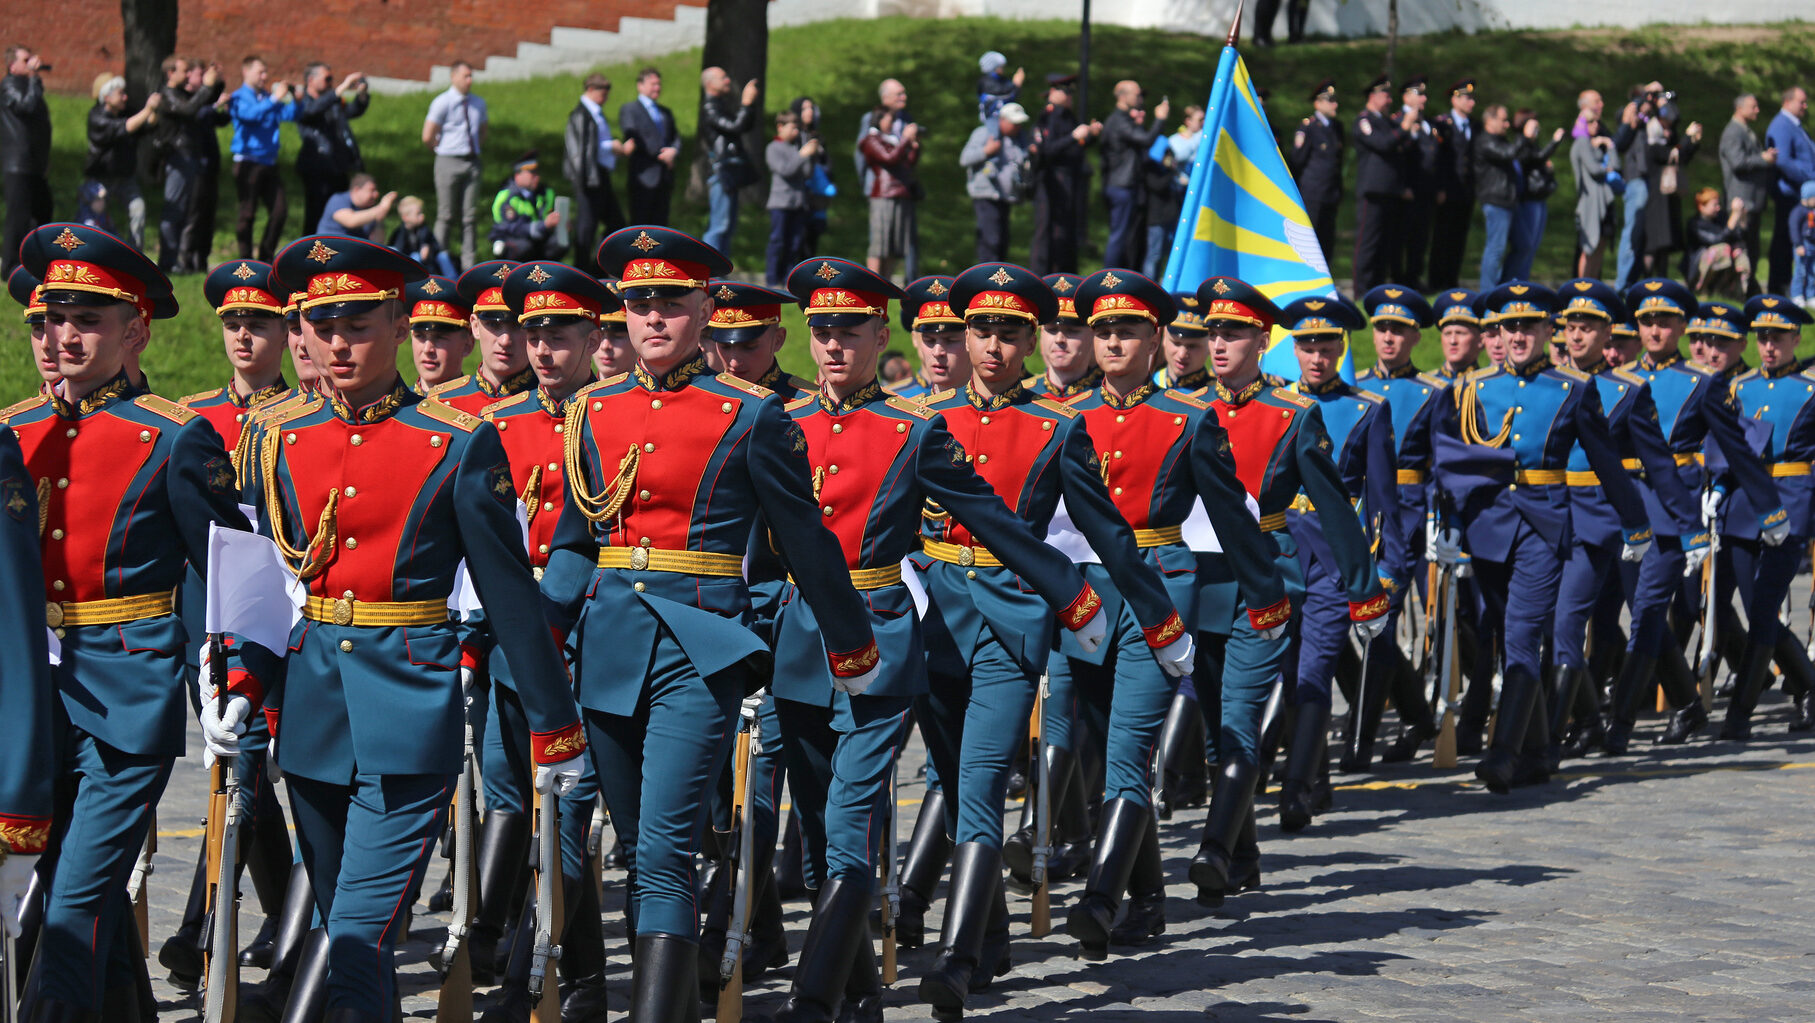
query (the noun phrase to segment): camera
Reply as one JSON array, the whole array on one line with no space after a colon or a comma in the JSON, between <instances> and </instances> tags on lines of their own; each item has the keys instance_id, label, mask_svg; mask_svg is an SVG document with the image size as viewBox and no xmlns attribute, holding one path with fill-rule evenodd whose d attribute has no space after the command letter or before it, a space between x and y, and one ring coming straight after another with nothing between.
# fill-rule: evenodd
<instances>
[{"instance_id":1,"label":"camera","mask_svg":"<svg viewBox=\"0 0 1815 1023\"><path fill-rule=\"evenodd\" d=\"M1660 106L1671 103L1677 98L1677 92L1670 90L1648 91L1645 95L1646 100L1656 106Z\"/></svg>"}]
</instances>

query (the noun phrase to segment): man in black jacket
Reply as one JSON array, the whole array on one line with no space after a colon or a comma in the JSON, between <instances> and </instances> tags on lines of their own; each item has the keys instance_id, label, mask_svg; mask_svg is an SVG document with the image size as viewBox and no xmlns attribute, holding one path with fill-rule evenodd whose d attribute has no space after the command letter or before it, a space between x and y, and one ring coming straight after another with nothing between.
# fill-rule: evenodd
<instances>
[{"instance_id":1,"label":"man in black jacket","mask_svg":"<svg viewBox=\"0 0 1815 1023\"><path fill-rule=\"evenodd\" d=\"M1481 267L1480 290L1484 292L1501 285L1507 244L1519 196L1519 177L1516 164L1525 151L1522 138L1508 133L1509 121L1505 106L1496 104L1487 108L1482 119L1481 132L1476 135L1472 147L1472 160L1477 196L1482 206L1486 225L1486 235Z\"/></svg>"},{"instance_id":2,"label":"man in black jacket","mask_svg":"<svg viewBox=\"0 0 1815 1023\"><path fill-rule=\"evenodd\" d=\"M1327 268L1333 270L1337 214L1342 194L1342 165L1345 143L1344 132L1337 118L1338 107L1334 80L1326 78L1316 85L1311 96L1313 115L1303 119L1295 131L1288 161L1318 240Z\"/></svg>"},{"instance_id":3,"label":"man in black jacket","mask_svg":"<svg viewBox=\"0 0 1815 1023\"><path fill-rule=\"evenodd\" d=\"M84 176L105 186L109 206L117 210L124 204L127 214L125 239L142 252L144 247L145 204L137 178L138 162L138 134L154 124L163 99L160 93L152 93L138 112L128 113L129 97L124 77L116 76L99 84L94 105L87 116L88 155L84 167Z\"/></svg>"},{"instance_id":4,"label":"man in black jacket","mask_svg":"<svg viewBox=\"0 0 1815 1023\"><path fill-rule=\"evenodd\" d=\"M1397 120L1388 114L1392 101L1391 81L1383 74L1368 85L1367 104L1356 123L1354 139L1358 149L1357 172L1357 236L1353 274L1354 294L1363 294L1389 279L1391 262L1398 248L1405 206L1410 194L1406 172L1413 130L1420 118L1416 111L1407 113Z\"/></svg>"},{"instance_id":5,"label":"man in black jacket","mask_svg":"<svg viewBox=\"0 0 1815 1023\"><path fill-rule=\"evenodd\" d=\"M1104 265L1112 267L1139 266L1144 242L1144 160L1155 138L1161 133L1170 110L1169 100L1164 99L1156 106L1150 120L1143 105L1143 93L1139 83L1125 79L1114 86L1115 108L1105 121L1102 136L1102 158L1105 197L1109 210L1108 238L1105 246Z\"/></svg>"},{"instance_id":6,"label":"man in black jacket","mask_svg":"<svg viewBox=\"0 0 1815 1023\"><path fill-rule=\"evenodd\" d=\"M198 166L198 188L193 200L193 211L185 226L179 265L188 272L206 272L211 262L218 204L221 161L219 129L230 124L232 120L227 108L227 99L223 96L211 106L201 109L191 123L190 132ZM218 71L218 66L205 64L193 58L189 60L189 88L192 93L200 90L210 69Z\"/></svg>"},{"instance_id":7,"label":"man in black jacket","mask_svg":"<svg viewBox=\"0 0 1815 1023\"><path fill-rule=\"evenodd\" d=\"M618 124L628 141L636 143L628 153L627 193L629 220L638 224L667 225L674 180L674 166L678 151L678 133L672 111L659 103L662 87L661 74L653 68L644 68L637 76L637 97L620 108Z\"/></svg>"},{"instance_id":8,"label":"man in black jacket","mask_svg":"<svg viewBox=\"0 0 1815 1023\"><path fill-rule=\"evenodd\" d=\"M25 236L38 226L53 219L53 209L47 174L51 143L51 124L41 82L42 64L38 55L21 45L6 50L7 72L0 80L0 174L4 179L4 199L6 206L3 249L0 253L0 279L9 276L18 263L18 252Z\"/></svg>"},{"instance_id":9,"label":"man in black jacket","mask_svg":"<svg viewBox=\"0 0 1815 1023\"><path fill-rule=\"evenodd\" d=\"M365 170L349 121L364 114L370 101L367 83L361 71L348 76L336 88L330 64L316 62L306 67L303 93L298 99L295 120L301 144L295 167L305 189L304 225L316 225L328 200L337 193L348 190L351 174Z\"/></svg>"},{"instance_id":10,"label":"man in black jacket","mask_svg":"<svg viewBox=\"0 0 1815 1023\"><path fill-rule=\"evenodd\" d=\"M1398 248L1393 257L1391 278L1421 292L1427 290L1425 279L1426 256L1430 243L1437 179L1437 167L1441 154L1441 142L1431 122L1423 118L1427 100L1428 78L1417 74L1402 85L1401 112L1409 124L1405 166L1408 195L1404 208L1405 215Z\"/></svg>"},{"instance_id":11,"label":"man in black jacket","mask_svg":"<svg viewBox=\"0 0 1815 1023\"><path fill-rule=\"evenodd\" d=\"M563 167L576 199L575 222L573 236L573 265L597 277L595 239L601 226L607 235L625 224L610 177L618 158L633 153L636 144L633 138L615 139L603 105L609 96L612 84L604 75L594 72L584 81L582 96L569 116L566 128Z\"/></svg>"},{"instance_id":12,"label":"man in black jacket","mask_svg":"<svg viewBox=\"0 0 1815 1023\"><path fill-rule=\"evenodd\" d=\"M200 191L201 156L195 135L196 119L206 116L221 93L220 68L211 64L204 73L200 89L192 92L189 87L189 61L173 54L163 60L164 85L160 90L161 110L153 135L154 147L162 165L164 206L159 227L158 267L167 274L190 269L179 259L187 230L196 212L196 200Z\"/></svg>"},{"instance_id":13,"label":"man in black jacket","mask_svg":"<svg viewBox=\"0 0 1815 1023\"><path fill-rule=\"evenodd\" d=\"M1438 142L1428 284L1433 291L1454 288L1458 284L1461 264L1472 220L1475 195L1472 165L1472 142L1477 127L1472 116L1475 106L1475 79L1463 78L1450 85L1450 110L1433 120Z\"/></svg>"},{"instance_id":14,"label":"man in black jacket","mask_svg":"<svg viewBox=\"0 0 1815 1023\"><path fill-rule=\"evenodd\" d=\"M1075 74L1052 73L1047 76L1048 98L1034 133L1030 153L1037 170L1035 179L1030 269L1043 276L1055 272L1076 272L1078 267L1078 240L1084 232L1086 183L1089 172L1085 150L1102 132L1101 122L1081 123L1074 109Z\"/></svg>"},{"instance_id":15,"label":"man in black jacket","mask_svg":"<svg viewBox=\"0 0 1815 1023\"><path fill-rule=\"evenodd\" d=\"M722 67L708 67L701 74L702 99L699 121L701 156L706 166L710 210L708 227L701 240L728 257L737 222L740 190L759 179L742 138L754 123L760 85L754 78L743 85L740 102L734 105L732 80Z\"/></svg>"}]
</instances>

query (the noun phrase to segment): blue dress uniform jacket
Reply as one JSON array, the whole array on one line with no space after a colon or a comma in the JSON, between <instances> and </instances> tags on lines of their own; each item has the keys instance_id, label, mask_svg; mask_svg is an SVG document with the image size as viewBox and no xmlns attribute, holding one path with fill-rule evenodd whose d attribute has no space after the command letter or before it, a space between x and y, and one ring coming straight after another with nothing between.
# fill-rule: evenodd
<instances>
[{"instance_id":1,"label":"blue dress uniform jacket","mask_svg":"<svg viewBox=\"0 0 1815 1023\"><path fill-rule=\"evenodd\" d=\"M1382 569L1401 583L1419 574L1418 562L1423 552L1423 526L1429 507L1429 481L1431 465L1431 421L1439 399L1450 381L1435 372L1419 372L1410 364L1388 373L1372 367L1358 375L1356 389L1385 397L1391 418L1401 528L1405 541L1402 559L1390 561L1381 553Z\"/></svg>"},{"instance_id":2,"label":"blue dress uniform jacket","mask_svg":"<svg viewBox=\"0 0 1815 1023\"><path fill-rule=\"evenodd\" d=\"M661 629L669 630L701 678L715 675L763 649L763 641L752 631L752 599L740 568L760 510L765 516L805 598L818 607L829 668L841 677L861 674L877 662L867 609L843 569L844 559L812 495L806 439L773 392L727 375L712 376L699 356L659 380L641 368L584 388L576 397L566 428L570 498L558 525L543 588L554 626L580 649L610 649L623 665L647 665ZM621 716L634 714L643 689L642 672L583 672L578 694L582 707ZM706 555L705 562L738 561L736 571L714 569L710 575L658 570L668 552Z\"/></svg>"},{"instance_id":3,"label":"blue dress uniform jacket","mask_svg":"<svg viewBox=\"0 0 1815 1023\"><path fill-rule=\"evenodd\" d=\"M1397 574L1408 562L1405 520L1400 514L1392 418L1388 402L1376 394L1356 389L1337 378L1317 391L1295 383L1293 390L1317 402L1322 420L1333 447L1332 457L1356 515L1374 552L1377 571L1395 597L1410 579L1410 571ZM1296 540L1334 576L1341 568L1323 535L1322 516L1314 500L1295 501L1292 531Z\"/></svg>"},{"instance_id":4,"label":"blue dress uniform jacket","mask_svg":"<svg viewBox=\"0 0 1815 1023\"><path fill-rule=\"evenodd\" d=\"M1682 482L1660 428L1647 381L1623 368L1602 365L1591 372L1609 428L1609 436L1627 471L1644 482L1639 488L1654 533L1663 536L1693 537L1701 531L1698 499ZM1573 537L1579 542L1600 546L1614 546L1622 543L1623 531L1621 520L1589 459L1588 451L1579 441L1570 452L1566 470Z\"/></svg>"},{"instance_id":5,"label":"blue dress uniform jacket","mask_svg":"<svg viewBox=\"0 0 1815 1023\"><path fill-rule=\"evenodd\" d=\"M1676 356L1658 362L1646 354L1629 370L1649 383L1663 433L1685 487L1697 493L1703 488L1705 451L1710 441L1719 446L1738 489L1744 492L1756 522L1743 528L1768 528L1786 520L1786 513L1777 499L1772 479L1763 462L1748 444L1738 419L1738 404L1730 388L1713 377L1705 368ZM1733 532L1742 528L1730 509L1726 528Z\"/></svg>"},{"instance_id":6,"label":"blue dress uniform jacket","mask_svg":"<svg viewBox=\"0 0 1815 1023\"><path fill-rule=\"evenodd\" d=\"M898 577L901 559L919 550L922 510L930 501L962 526L1057 615L1088 602L1090 587L1069 560L1038 537L1007 508L950 433L941 415L872 386L835 405L819 395L802 398L787 407L807 438L817 498L868 603L884 671L863 695L909 697L927 692L926 662L913 601ZM777 626L774 692L777 697L822 707L832 705L834 692L819 645L820 627L811 608L789 598ZM878 583L891 579L885 586L861 585L866 577Z\"/></svg>"},{"instance_id":7,"label":"blue dress uniform jacket","mask_svg":"<svg viewBox=\"0 0 1815 1023\"><path fill-rule=\"evenodd\" d=\"M515 517L516 494L506 454L494 426L433 399L421 398L400 382L384 399L360 409L313 396L259 421L258 463L260 526L275 536L308 587L311 605L292 633L287 677L267 708L285 772L333 785L349 785L356 775L453 775L461 769L463 721L459 632L445 610L462 557L502 644L516 664L519 690L534 737L538 762L565 760L583 746L567 673L548 634ZM365 619L361 604L393 605ZM392 624L389 615L408 611L410 624Z\"/></svg>"},{"instance_id":8,"label":"blue dress uniform jacket","mask_svg":"<svg viewBox=\"0 0 1815 1023\"><path fill-rule=\"evenodd\" d=\"M0 543L0 598L11 611L0 622L0 698L0 839L10 851L27 854L44 852L52 824L52 786L59 773L54 742L52 706L55 696L48 659L39 540L39 509L35 483L27 472L18 440L11 430L0 426Z\"/></svg>"},{"instance_id":9,"label":"blue dress uniform jacket","mask_svg":"<svg viewBox=\"0 0 1815 1023\"><path fill-rule=\"evenodd\" d=\"M26 466L47 499L41 507L44 590L49 625L61 630L62 664L56 672L64 712L72 725L123 752L160 757L181 757L190 709L183 686L186 631L172 608L172 595L191 563L205 570L209 524L244 530L249 526L237 507L238 488L232 463L215 428L198 413L129 385L124 375L73 405L46 394L15 405L0 416L18 435ZM144 605L121 613L101 611L100 624L82 624L89 612L77 606L94 601L127 601ZM233 686L258 704L260 679L246 679L234 651Z\"/></svg>"},{"instance_id":10,"label":"blue dress uniform jacket","mask_svg":"<svg viewBox=\"0 0 1815 1023\"><path fill-rule=\"evenodd\" d=\"M1787 513L1792 537L1815 536L1815 477L1811 477L1811 463L1815 461L1815 372L1792 370L1774 375L1760 368L1743 374L1731 386L1743 416L1769 426L1770 434L1763 456L1775 486L1777 502ZM1743 486L1733 494L1725 511L1724 533L1750 539L1758 536L1759 505Z\"/></svg>"}]
</instances>

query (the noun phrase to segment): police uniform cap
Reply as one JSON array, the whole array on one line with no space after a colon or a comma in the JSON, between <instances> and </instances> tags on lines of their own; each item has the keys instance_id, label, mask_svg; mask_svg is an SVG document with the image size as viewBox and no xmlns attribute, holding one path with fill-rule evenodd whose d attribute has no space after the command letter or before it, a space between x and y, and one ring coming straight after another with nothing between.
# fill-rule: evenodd
<instances>
[{"instance_id":1,"label":"police uniform cap","mask_svg":"<svg viewBox=\"0 0 1815 1023\"><path fill-rule=\"evenodd\" d=\"M1365 91L1368 93L1381 92L1391 92L1392 88L1391 80L1389 76L1383 74L1370 81Z\"/></svg>"},{"instance_id":2,"label":"police uniform cap","mask_svg":"<svg viewBox=\"0 0 1815 1023\"><path fill-rule=\"evenodd\" d=\"M859 325L874 317L888 318L888 301L904 299L904 292L890 281L858 263L837 257L813 257L799 263L787 276L787 290L802 307L809 326L828 327L847 327Z\"/></svg>"},{"instance_id":3,"label":"police uniform cap","mask_svg":"<svg viewBox=\"0 0 1815 1023\"><path fill-rule=\"evenodd\" d=\"M1198 286L1196 294L1201 306L1200 314L1206 326L1215 321L1232 321L1269 330L1280 319L1280 310L1266 295L1251 285L1235 277L1218 276L1207 279Z\"/></svg>"},{"instance_id":4,"label":"police uniform cap","mask_svg":"<svg viewBox=\"0 0 1815 1023\"><path fill-rule=\"evenodd\" d=\"M1576 278L1559 286L1556 311L1561 318L1578 317L1598 318L1614 324L1628 319L1628 311L1617 290L1602 280L1590 278Z\"/></svg>"},{"instance_id":5,"label":"police uniform cap","mask_svg":"<svg viewBox=\"0 0 1815 1023\"><path fill-rule=\"evenodd\" d=\"M789 293L757 285L727 280L716 280L711 283L708 292L714 300L714 310L705 330L707 339L720 344L742 345L754 342L780 321L781 306L795 303L795 297Z\"/></svg>"},{"instance_id":6,"label":"police uniform cap","mask_svg":"<svg viewBox=\"0 0 1815 1023\"><path fill-rule=\"evenodd\" d=\"M1637 282L1627 289L1624 296L1626 307L1635 319L1654 314L1676 315L1686 318L1694 317L1700 307L1692 292L1682 284L1669 278L1652 278Z\"/></svg>"},{"instance_id":7,"label":"police uniform cap","mask_svg":"<svg viewBox=\"0 0 1815 1023\"><path fill-rule=\"evenodd\" d=\"M522 263L508 272L502 287L502 296L507 307L518 322L527 326L549 326L576 318L596 325L610 292L597 278L564 263L543 260Z\"/></svg>"},{"instance_id":8,"label":"police uniform cap","mask_svg":"<svg viewBox=\"0 0 1815 1023\"><path fill-rule=\"evenodd\" d=\"M471 310L460 297L455 280L439 275L429 275L421 280L409 283L404 290L404 299L409 308L409 316L412 327L420 324L464 328L468 327Z\"/></svg>"},{"instance_id":9,"label":"police uniform cap","mask_svg":"<svg viewBox=\"0 0 1815 1023\"><path fill-rule=\"evenodd\" d=\"M1076 302L1080 315L1091 325L1122 318L1144 319L1162 329L1172 323L1177 313L1177 307L1172 296L1162 286L1141 274L1131 270L1115 268L1099 271L1085 277L1078 286Z\"/></svg>"},{"instance_id":10,"label":"police uniform cap","mask_svg":"<svg viewBox=\"0 0 1815 1023\"><path fill-rule=\"evenodd\" d=\"M1367 322L1361 312L1346 300L1337 296L1301 297L1280 310L1279 325L1293 335L1294 339L1311 340L1326 337L1340 337L1348 331L1361 329Z\"/></svg>"},{"instance_id":11,"label":"police uniform cap","mask_svg":"<svg viewBox=\"0 0 1815 1023\"><path fill-rule=\"evenodd\" d=\"M233 312L279 317L283 316L287 295L270 264L255 260L243 259L225 262L213 268L203 281L203 291L206 302L221 317Z\"/></svg>"},{"instance_id":12,"label":"police uniform cap","mask_svg":"<svg viewBox=\"0 0 1815 1023\"><path fill-rule=\"evenodd\" d=\"M1324 78L1315 84L1309 97L1313 101L1328 98L1332 99L1336 97L1337 92L1334 78Z\"/></svg>"},{"instance_id":13,"label":"police uniform cap","mask_svg":"<svg viewBox=\"0 0 1815 1023\"><path fill-rule=\"evenodd\" d=\"M1766 330L1782 330L1797 331L1815 320L1805 309L1796 305L1789 299L1781 295L1761 294L1748 300L1743 311L1748 328L1753 331Z\"/></svg>"},{"instance_id":14,"label":"police uniform cap","mask_svg":"<svg viewBox=\"0 0 1815 1023\"><path fill-rule=\"evenodd\" d=\"M1473 95L1476 87L1476 80L1471 77L1465 77L1450 84L1451 95Z\"/></svg>"},{"instance_id":15,"label":"police uniform cap","mask_svg":"<svg viewBox=\"0 0 1815 1023\"><path fill-rule=\"evenodd\" d=\"M1180 338L1191 339L1207 336L1208 330L1202 314L1203 305L1196 294L1180 292L1171 294L1177 310L1174 320L1167 326L1168 332Z\"/></svg>"},{"instance_id":16,"label":"police uniform cap","mask_svg":"<svg viewBox=\"0 0 1815 1023\"><path fill-rule=\"evenodd\" d=\"M1401 86L1402 92L1415 90L1419 92L1428 92L1428 75L1420 74L1409 77Z\"/></svg>"},{"instance_id":17,"label":"police uniform cap","mask_svg":"<svg viewBox=\"0 0 1815 1023\"><path fill-rule=\"evenodd\" d=\"M287 285L306 293L300 304L301 314L312 321L362 313L388 300L402 300L404 285L427 276L426 271L411 258L388 247L367 240L341 235L311 235L298 239L280 251L274 264L278 277Z\"/></svg>"},{"instance_id":18,"label":"police uniform cap","mask_svg":"<svg viewBox=\"0 0 1815 1023\"><path fill-rule=\"evenodd\" d=\"M904 287L901 305L900 319L905 330L916 331L928 327L945 327L962 326L963 320L952 308L950 301L951 288L954 278L949 275L930 275L918 278Z\"/></svg>"},{"instance_id":19,"label":"police uniform cap","mask_svg":"<svg viewBox=\"0 0 1815 1023\"><path fill-rule=\"evenodd\" d=\"M657 225L633 225L611 233L600 243L596 260L603 274L619 280L619 296L627 301L660 297L670 297L705 288L713 278L728 275L732 268L730 260L717 250L685 232Z\"/></svg>"},{"instance_id":20,"label":"police uniform cap","mask_svg":"<svg viewBox=\"0 0 1815 1023\"><path fill-rule=\"evenodd\" d=\"M1070 89L1076 85L1078 74L1070 72L1050 72L1044 77L1048 87L1053 87Z\"/></svg>"},{"instance_id":21,"label":"police uniform cap","mask_svg":"<svg viewBox=\"0 0 1815 1023\"><path fill-rule=\"evenodd\" d=\"M40 281L38 299L45 305L102 306L122 302L134 305L147 320L173 317L178 310L169 279L138 249L102 230L77 224L61 222L43 225L27 235L20 247L19 264Z\"/></svg>"},{"instance_id":22,"label":"police uniform cap","mask_svg":"<svg viewBox=\"0 0 1815 1023\"><path fill-rule=\"evenodd\" d=\"M1057 313L1053 323L1076 325L1086 322L1077 312L1076 300L1077 290L1084 277L1074 273L1059 272L1044 276L1042 280L1053 292L1057 300Z\"/></svg>"},{"instance_id":23,"label":"police uniform cap","mask_svg":"<svg viewBox=\"0 0 1815 1023\"><path fill-rule=\"evenodd\" d=\"M988 322L1025 322L1037 325L1053 321L1058 314L1058 300L1053 290L1042 278L1026 268L1010 263L990 262L974 265L955 277L950 301L954 312L968 322L976 318Z\"/></svg>"},{"instance_id":24,"label":"police uniform cap","mask_svg":"<svg viewBox=\"0 0 1815 1023\"><path fill-rule=\"evenodd\" d=\"M1414 289L1395 283L1377 285L1363 296L1361 306L1370 322L1386 322L1399 323L1419 329L1430 327L1434 322L1434 313L1429 303Z\"/></svg>"}]
</instances>

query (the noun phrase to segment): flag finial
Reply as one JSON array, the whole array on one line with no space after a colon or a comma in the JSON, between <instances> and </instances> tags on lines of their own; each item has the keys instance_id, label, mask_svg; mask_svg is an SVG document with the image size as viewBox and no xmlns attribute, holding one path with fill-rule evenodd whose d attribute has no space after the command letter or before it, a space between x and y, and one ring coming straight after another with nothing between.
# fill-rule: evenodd
<instances>
[{"instance_id":1,"label":"flag finial","mask_svg":"<svg viewBox=\"0 0 1815 1023\"><path fill-rule=\"evenodd\" d=\"M1239 37L1245 0L1238 0L1236 12L1226 40L1226 46L1235 46Z\"/></svg>"}]
</instances>

